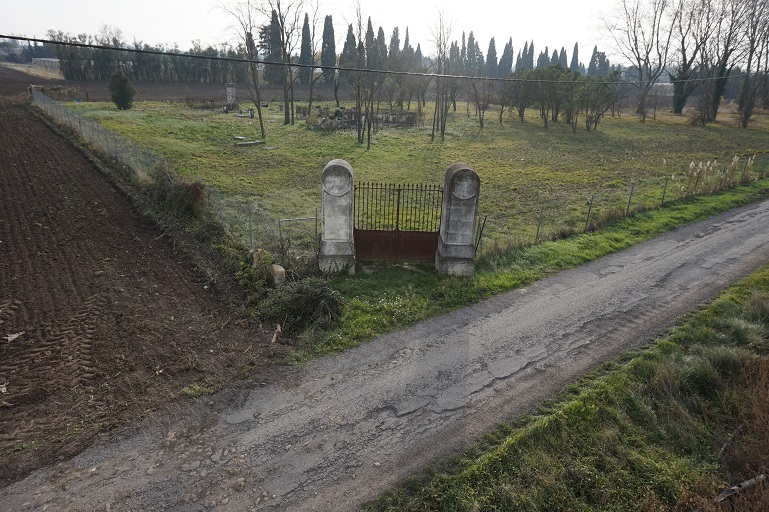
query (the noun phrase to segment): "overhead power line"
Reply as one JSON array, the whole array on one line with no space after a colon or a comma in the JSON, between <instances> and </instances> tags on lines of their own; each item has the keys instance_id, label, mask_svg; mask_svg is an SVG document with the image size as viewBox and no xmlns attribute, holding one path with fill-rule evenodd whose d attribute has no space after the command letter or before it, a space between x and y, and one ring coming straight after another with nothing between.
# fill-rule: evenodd
<instances>
[{"instance_id":1,"label":"overhead power line","mask_svg":"<svg viewBox=\"0 0 769 512\"><path fill-rule=\"evenodd\" d=\"M186 53L174 53L165 51L118 47L96 44L61 41L0 34L0 39L6 39L45 44L114 51L128 53L179 57L204 60L212 60L226 62L289 67L311 69L330 69L354 73L419 77L432 78L460 79L475 81L489 81L509 83L558 84L574 84L572 80L547 80L512 77L495 77L445 74L409 71L403 71L346 67L340 66L327 66L292 63L276 62L259 59L235 58L231 57L198 55ZM720 79L716 77L707 77L682 80L676 80L674 83L702 82ZM632 84L632 82L620 80L601 82L610 85ZM730 79L749 76L742 72L741 74L731 75ZM674 82L655 82L659 85L673 85Z\"/></svg>"}]
</instances>

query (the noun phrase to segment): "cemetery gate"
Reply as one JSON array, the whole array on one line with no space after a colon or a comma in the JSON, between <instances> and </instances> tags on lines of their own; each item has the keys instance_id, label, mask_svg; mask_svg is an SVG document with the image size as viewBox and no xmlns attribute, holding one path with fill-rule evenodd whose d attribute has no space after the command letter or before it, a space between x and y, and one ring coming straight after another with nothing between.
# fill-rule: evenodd
<instances>
[{"instance_id":1,"label":"cemetery gate","mask_svg":"<svg viewBox=\"0 0 769 512\"><path fill-rule=\"evenodd\" d=\"M354 187L354 240L356 259L361 261L372 260L385 260L395 263L410 261L434 262L439 235L443 197L443 188L437 185L358 183Z\"/></svg>"}]
</instances>

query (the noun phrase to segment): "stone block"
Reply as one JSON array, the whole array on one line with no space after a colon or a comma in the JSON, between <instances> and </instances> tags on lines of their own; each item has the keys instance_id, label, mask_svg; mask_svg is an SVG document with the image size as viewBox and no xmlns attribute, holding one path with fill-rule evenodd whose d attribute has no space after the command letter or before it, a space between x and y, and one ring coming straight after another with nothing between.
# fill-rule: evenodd
<instances>
[{"instance_id":1,"label":"stone block","mask_svg":"<svg viewBox=\"0 0 769 512\"><path fill-rule=\"evenodd\" d=\"M272 264L269 269L269 273L271 284L275 286L281 286L285 284L286 278L286 273L284 268L280 265L276 264Z\"/></svg>"}]
</instances>

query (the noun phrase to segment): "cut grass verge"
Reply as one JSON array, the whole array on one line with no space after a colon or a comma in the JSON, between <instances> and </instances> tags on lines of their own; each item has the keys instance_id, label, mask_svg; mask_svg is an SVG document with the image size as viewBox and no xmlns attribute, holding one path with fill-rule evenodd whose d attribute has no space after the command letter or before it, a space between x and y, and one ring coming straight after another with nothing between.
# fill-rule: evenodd
<instances>
[{"instance_id":1,"label":"cut grass verge","mask_svg":"<svg viewBox=\"0 0 769 512\"><path fill-rule=\"evenodd\" d=\"M768 471L769 458L769 264L725 292L709 306L693 316L664 339L607 364L582 381L568 387L555 400L513 424L501 426L460 455L363 507L366 511L586 510L727 510L712 502L722 489ZM738 510L767 510L769 494L761 489L737 498Z\"/></svg>"}]
</instances>

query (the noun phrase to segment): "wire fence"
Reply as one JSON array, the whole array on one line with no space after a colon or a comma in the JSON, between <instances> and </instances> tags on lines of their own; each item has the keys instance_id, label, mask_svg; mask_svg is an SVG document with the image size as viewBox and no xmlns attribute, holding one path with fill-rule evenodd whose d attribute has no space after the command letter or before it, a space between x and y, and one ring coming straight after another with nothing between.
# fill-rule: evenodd
<instances>
[{"instance_id":1,"label":"wire fence","mask_svg":"<svg viewBox=\"0 0 769 512\"><path fill-rule=\"evenodd\" d=\"M281 228L281 220L276 221L260 212L253 202L245 202L239 199L225 196L218 188L204 184L205 198L207 206L229 235L251 249L266 248L277 255L284 263L289 260L291 250L313 251L317 244L317 228L308 227L300 232L295 228L288 230ZM84 117L61 103L52 99L39 90L32 87L32 99L55 123L72 130L95 150L131 171L137 177L150 176L159 169L164 170L173 180L173 174L168 164L164 159L95 121ZM294 236L295 242L292 246L289 236ZM314 219L317 226L317 210Z\"/></svg>"},{"instance_id":2,"label":"wire fence","mask_svg":"<svg viewBox=\"0 0 769 512\"><path fill-rule=\"evenodd\" d=\"M598 227L610 219L625 217L637 212L659 207L682 198L710 194L744 183L764 179L769 171L769 153L738 155L709 161L691 162L688 167L661 178L640 180L636 183L618 183L610 187L605 187L585 197L583 202L575 203L572 195L568 198L560 194L552 194L533 211L519 212L521 226L525 226L519 233L514 245L523 245L561 238L577 233L588 232Z\"/></svg>"}]
</instances>

